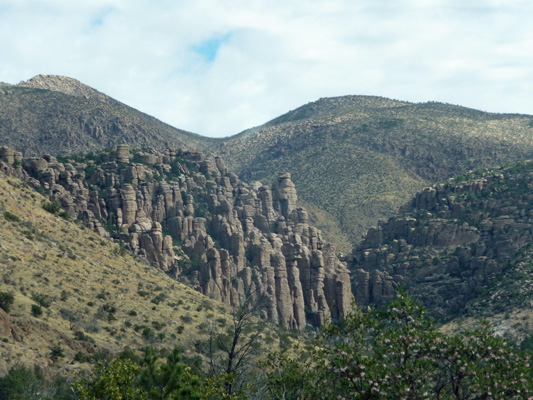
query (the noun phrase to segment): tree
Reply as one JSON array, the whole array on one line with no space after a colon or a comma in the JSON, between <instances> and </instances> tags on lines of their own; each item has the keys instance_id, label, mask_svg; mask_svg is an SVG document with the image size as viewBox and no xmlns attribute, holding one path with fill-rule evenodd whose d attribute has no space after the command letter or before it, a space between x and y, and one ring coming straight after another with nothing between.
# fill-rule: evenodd
<instances>
[{"instance_id":1,"label":"tree","mask_svg":"<svg viewBox=\"0 0 533 400\"><path fill-rule=\"evenodd\" d=\"M207 386L209 388L207 398L216 398L235 399L244 396L243 392L246 385L246 376L252 369L250 357L257 345L265 323L257 316L265 306L268 297L262 294L257 296L253 293L247 293L239 305L233 307L230 318L231 322L228 327L221 327L213 323L208 324L209 337L203 349L199 349L208 357L210 375Z\"/></svg>"},{"instance_id":2,"label":"tree","mask_svg":"<svg viewBox=\"0 0 533 400\"><path fill-rule=\"evenodd\" d=\"M56 376L53 380L49 381L44 378L41 369L37 367L31 369L21 365L11 367L6 375L0 377L0 400L30 400L34 399L47 400L70 400L75 398L69 382L64 377Z\"/></svg>"},{"instance_id":3,"label":"tree","mask_svg":"<svg viewBox=\"0 0 533 400\"><path fill-rule=\"evenodd\" d=\"M137 387L136 380L141 368L139 365L130 359L122 359L118 357L109 362L99 362L93 371L90 379L84 379L73 386L78 391L80 400L114 400L118 399L127 400L142 400L147 399L146 395L143 390Z\"/></svg>"},{"instance_id":4,"label":"tree","mask_svg":"<svg viewBox=\"0 0 533 400\"><path fill-rule=\"evenodd\" d=\"M401 291L386 310L364 313L358 309L345 317L342 326L329 325L322 331L322 335L313 342L311 346L272 356L265 363L267 370L267 395L272 399L285 399L303 397L307 399L328 399L337 397L351 399L454 399L458 400L489 399L526 399L533 395L533 382L528 373L528 356L519 353L493 334L486 323L481 323L478 328L455 335L447 336L437 331L433 321L426 316L424 308L419 306L408 296Z\"/></svg>"},{"instance_id":5,"label":"tree","mask_svg":"<svg viewBox=\"0 0 533 400\"><path fill-rule=\"evenodd\" d=\"M138 359L131 351L124 352L109 362L102 362L97 365L89 379L84 379L73 386L78 390L81 400L113 400L118 399L127 400L131 399L140 400L169 400L178 399L189 400L200 399L200 380L192 374L187 366L181 362L181 351L177 347L168 355L165 362L160 362L159 356L152 347L146 347L144 351L144 358L141 364L137 363Z\"/></svg>"},{"instance_id":6,"label":"tree","mask_svg":"<svg viewBox=\"0 0 533 400\"><path fill-rule=\"evenodd\" d=\"M52 361L58 361L59 359L64 357L64 351L62 347L58 344L57 344L50 347L50 351L49 356Z\"/></svg>"},{"instance_id":7,"label":"tree","mask_svg":"<svg viewBox=\"0 0 533 400\"><path fill-rule=\"evenodd\" d=\"M166 362L162 364L158 362L159 356L152 346L144 349L144 367L140 374L139 381L140 386L145 390L149 399L159 400L176 399L199 399L200 381L197 377L193 376L189 367L182 363L181 351L177 346L166 358Z\"/></svg>"}]
</instances>

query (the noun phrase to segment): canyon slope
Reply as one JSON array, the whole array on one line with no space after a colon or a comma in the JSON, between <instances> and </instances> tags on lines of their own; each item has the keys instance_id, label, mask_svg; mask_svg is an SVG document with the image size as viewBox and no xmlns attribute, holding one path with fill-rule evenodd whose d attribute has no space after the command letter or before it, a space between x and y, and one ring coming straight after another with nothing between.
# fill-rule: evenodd
<instances>
[{"instance_id":1,"label":"canyon slope","mask_svg":"<svg viewBox=\"0 0 533 400\"><path fill-rule=\"evenodd\" d=\"M128 145L119 145L117 150L67 158L50 156L22 158L21 154L6 147L0 148L0 168L6 175L27 173L29 184L47 195L51 201L89 229L105 237L110 237L122 244L125 248L176 279L186 283L205 295L233 306L242 303L248 296L264 300L263 317L287 328L302 330L308 324L319 326L330 318L338 319L350 310L352 298L349 274L346 264L337 258L335 247L322 239L320 231L309 224L306 210L297 206L297 194L289 173L280 175L270 185L257 182L245 183L227 169L221 157L207 156L197 151L184 151L180 149L130 151Z\"/></svg>"},{"instance_id":2,"label":"canyon slope","mask_svg":"<svg viewBox=\"0 0 533 400\"><path fill-rule=\"evenodd\" d=\"M347 251L360 240L362 234L381 219L390 217L419 190L429 185L475 168L497 166L508 161L533 158L533 116L492 114L452 105L437 103L416 104L371 96L345 96L334 98L325 98L303 106L265 124L220 141L212 150L224 157L229 167L246 180L271 180L281 172L289 171L295 184L299 189L299 197L309 210L312 222L322 228L328 238Z\"/></svg>"},{"instance_id":3,"label":"canyon slope","mask_svg":"<svg viewBox=\"0 0 533 400\"><path fill-rule=\"evenodd\" d=\"M531 311L533 294L533 193L533 161L514 163L493 169L479 169L422 190L402 210L400 214L369 230L361 244L354 249L351 265L354 293L358 304L381 304L394 295L395 288L400 285L416 297L440 321L469 317L475 318L500 316L506 330L512 328L528 332L533 315Z\"/></svg>"},{"instance_id":4,"label":"canyon slope","mask_svg":"<svg viewBox=\"0 0 533 400\"><path fill-rule=\"evenodd\" d=\"M321 99L298 108L263 125L224 139L209 138L174 128L117 101L71 78L51 75L40 75L17 85L0 84L0 145L7 145L26 156L75 154L114 148L123 143L135 148L151 147L156 148L176 147L214 153L223 157L229 169L248 182L255 180L272 183L281 173L289 172L299 192L299 202L308 209L310 222L322 230L325 238L333 242L345 253L350 252L366 230L392 215L419 190L436 182L479 167L493 167L511 161L533 158L533 116L487 113L453 105L429 102L418 104L370 96L347 96Z\"/></svg>"}]
</instances>

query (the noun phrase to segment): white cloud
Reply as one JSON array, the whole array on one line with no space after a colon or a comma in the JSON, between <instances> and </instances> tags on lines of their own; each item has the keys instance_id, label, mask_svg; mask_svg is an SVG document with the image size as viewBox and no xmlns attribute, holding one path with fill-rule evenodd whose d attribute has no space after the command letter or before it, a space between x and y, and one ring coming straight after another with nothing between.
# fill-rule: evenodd
<instances>
[{"instance_id":1,"label":"white cloud","mask_svg":"<svg viewBox=\"0 0 533 400\"><path fill-rule=\"evenodd\" d=\"M349 94L373 94L413 101L437 100L498 112L517 112L533 114L533 103L529 100L533 87L533 25L533 3L522 1L399 0L394 2L382 0L296 0L292 1L196 0L76 1L0 0L0 81L15 83L41 73L71 76L115 98L180 128L212 136L226 136L265 122L291 109L320 97ZM222 38L214 59L198 53L202 43Z\"/></svg>"}]
</instances>

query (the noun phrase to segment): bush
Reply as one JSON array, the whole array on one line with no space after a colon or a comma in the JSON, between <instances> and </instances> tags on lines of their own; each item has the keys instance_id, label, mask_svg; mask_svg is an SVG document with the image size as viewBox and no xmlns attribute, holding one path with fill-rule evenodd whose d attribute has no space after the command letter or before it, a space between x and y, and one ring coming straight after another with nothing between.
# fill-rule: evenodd
<instances>
[{"instance_id":1,"label":"bush","mask_svg":"<svg viewBox=\"0 0 533 400\"><path fill-rule=\"evenodd\" d=\"M167 297L168 296L164 293L160 293L160 294L151 300L151 302L157 305L161 302L165 300Z\"/></svg>"},{"instance_id":2,"label":"bush","mask_svg":"<svg viewBox=\"0 0 533 400\"><path fill-rule=\"evenodd\" d=\"M7 313L9 313L11 308L14 302L14 298L13 294L6 292L0 292L0 308L1 308Z\"/></svg>"},{"instance_id":3,"label":"bush","mask_svg":"<svg viewBox=\"0 0 533 400\"><path fill-rule=\"evenodd\" d=\"M49 355L51 360L54 361L60 360L58 359L64 357L64 351L62 347L58 344L57 344L50 347L50 351Z\"/></svg>"},{"instance_id":4,"label":"bush","mask_svg":"<svg viewBox=\"0 0 533 400\"><path fill-rule=\"evenodd\" d=\"M185 315L180 316L180 319L185 323L191 323L193 320L192 316L188 313Z\"/></svg>"},{"instance_id":5,"label":"bush","mask_svg":"<svg viewBox=\"0 0 533 400\"><path fill-rule=\"evenodd\" d=\"M5 219L9 221L18 222L22 221L21 220L19 217L12 213L8 211L7 210L4 214Z\"/></svg>"},{"instance_id":6,"label":"bush","mask_svg":"<svg viewBox=\"0 0 533 400\"><path fill-rule=\"evenodd\" d=\"M32 300L33 300L41 306L47 308L50 306L51 302L48 296L40 294L33 293L32 296Z\"/></svg>"},{"instance_id":7,"label":"bush","mask_svg":"<svg viewBox=\"0 0 533 400\"><path fill-rule=\"evenodd\" d=\"M58 214L62 209L61 205L59 203L55 202L43 202L42 204L42 208L52 214Z\"/></svg>"},{"instance_id":8,"label":"bush","mask_svg":"<svg viewBox=\"0 0 533 400\"><path fill-rule=\"evenodd\" d=\"M148 327L145 327L142 332L142 336L147 340L150 341L154 341L155 339L155 334L154 330Z\"/></svg>"},{"instance_id":9,"label":"bush","mask_svg":"<svg viewBox=\"0 0 533 400\"><path fill-rule=\"evenodd\" d=\"M33 304L31 308L31 313L34 317L38 317L42 315L43 313L41 306L37 305L38 304Z\"/></svg>"},{"instance_id":10,"label":"bush","mask_svg":"<svg viewBox=\"0 0 533 400\"><path fill-rule=\"evenodd\" d=\"M267 391L268 398L312 398L317 399L338 398L397 399L401 398L480 399L526 399L533 395L533 380L528 374L529 362L527 357L506 344L503 339L495 336L486 323L482 323L478 328L456 335L445 335L437 330L433 321L426 316L424 308L419 306L409 297L400 291L398 297L392 300L388 309L365 313L358 309L345 317L342 326L331 325L324 328L321 334L309 348L296 348L280 353L272 354L266 363Z\"/></svg>"},{"instance_id":11,"label":"bush","mask_svg":"<svg viewBox=\"0 0 533 400\"><path fill-rule=\"evenodd\" d=\"M15 400L38 399L69 400L76 398L71 389L70 383L64 377L56 377L51 381L47 381L38 367L31 369L19 365L11 368L8 373L0 378L0 400Z\"/></svg>"},{"instance_id":12,"label":"bush","mask_svg":"<svg viewBox=\"0 0 533 400\"><path fill-rule=\"evenodd\" d=\"M85 332L79 331L75 331L74 333L74 337L76 340L89 342L91 343L95 343L94 339L84 333Z\"/></svg>"}]
</instances>

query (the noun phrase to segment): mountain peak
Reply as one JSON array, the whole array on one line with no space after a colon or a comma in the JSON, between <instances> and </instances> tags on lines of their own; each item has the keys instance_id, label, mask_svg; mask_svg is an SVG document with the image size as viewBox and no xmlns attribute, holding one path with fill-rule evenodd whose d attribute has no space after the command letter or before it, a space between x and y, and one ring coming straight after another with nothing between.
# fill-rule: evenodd
<instances>
[{"instance_id":1,"label":"mountain peak","mask_svg":"<svg viewBox=\"0 0 533 400\"><path fill-rule=\"evenodd\" d=\"M86 85L75 79L69 77L57 75L38 75L28 80L20 82L18 86L28 87L48 90L60 92L69 95L79 97L86 99L92 99L104 102L109 102L110 98L102 93Z\"/></svg>"}]
</instances>

